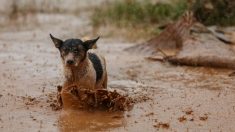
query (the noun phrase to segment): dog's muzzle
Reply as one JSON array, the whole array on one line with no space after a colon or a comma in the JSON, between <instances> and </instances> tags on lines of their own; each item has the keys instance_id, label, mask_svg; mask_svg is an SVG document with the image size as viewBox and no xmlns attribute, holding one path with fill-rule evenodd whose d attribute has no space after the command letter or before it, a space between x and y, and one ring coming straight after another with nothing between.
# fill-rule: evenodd
<instances>
[{"instance_id":1,"label":"dog's muzzle","mask_svg":"<svg viewBox=\"0 0 235 132\"><path fill-rule=\"evenodd\" d=\"M68 65L74 65L76 63L72 60L67 60L66 63Z\"/></svg>"}]
</instances>

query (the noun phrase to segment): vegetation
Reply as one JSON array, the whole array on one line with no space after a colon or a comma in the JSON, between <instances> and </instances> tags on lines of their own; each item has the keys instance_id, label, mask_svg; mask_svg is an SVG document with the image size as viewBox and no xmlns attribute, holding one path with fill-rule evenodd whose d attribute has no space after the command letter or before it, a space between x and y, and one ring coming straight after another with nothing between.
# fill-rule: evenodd
<instances>
[{"instance_id":1,"label":"vegetation","mask_svg":"<svg viewBox=\"0 0 235 132\"><path fill-rule=\"evenodd\" d=\"M215 25L228 26L235 25L235 1L233 0L196 0L194 6L193 4L193 9L196 17L199 21L206 25Z\"/></svg>"},{"instance_id":2,"label":"vegetation","mask_svg":"<svg viewBox=\"0 0 235 132\"><path fill-rule=\"evenodd\" d=\"M185 0L180 0L176 2L166 3L152 3L148 0L144 1L130 0L126 0L122 1L117 1L110 3L106 4L105 6L96 8L94 11L93 15L91 17L93 26L95 27L103 25L113 25L119 28L125 28L129 30L132 29L137 30L141 30L145 35L148 34L158 34L159 30L157 26L168 23L178 18L187 8L187 1ZM144 34L139 34L141 35L137 35L137 37L142 35Z\"/></svg>"}]
</instances>

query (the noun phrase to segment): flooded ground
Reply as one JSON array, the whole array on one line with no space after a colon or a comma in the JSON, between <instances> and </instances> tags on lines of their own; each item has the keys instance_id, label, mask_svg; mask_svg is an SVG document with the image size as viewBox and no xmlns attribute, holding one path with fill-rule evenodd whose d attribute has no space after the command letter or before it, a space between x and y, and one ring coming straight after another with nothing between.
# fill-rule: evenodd
<instances>
[{"instance_id":1,"label":"flooded ground","mask_svg":"<svg viewBox=\"0 0 235 132\"><path fill-rule=\"evenodd\" d=\"M233 72L232 70L218 69L198 67L199 68L174 66L167 63L146 60L141 56L123 51L124 49L134 44L113 38L101 37L98 43L98 50L103 53L107 60L108 76L109 79L108 84L109 89L116 89L128 94L134 98L140 98L140 103L137 103L131 111L125 112L93 112L69 110L53 111L50 105L54 100L56 92L56 86L63 84L63 71L59 53L49 38L49 33L61 38L80 37L91 34L92 29L86 16L81 14L80 16L51 14L38 14L38 15L23 19L24 24L14 23L4 27L0 31L0 86L1 90L0 97L0 131L8 132L15 131L59 131L63 132L76 131L146 131L150 132L155 131L188 131L192 132L197 131L221 131L230 132L235 131L234 121L235 123L235 77L227 75ZM28 24L32 21L36 21L34 23Z\"/></svg>"}]
</instances>

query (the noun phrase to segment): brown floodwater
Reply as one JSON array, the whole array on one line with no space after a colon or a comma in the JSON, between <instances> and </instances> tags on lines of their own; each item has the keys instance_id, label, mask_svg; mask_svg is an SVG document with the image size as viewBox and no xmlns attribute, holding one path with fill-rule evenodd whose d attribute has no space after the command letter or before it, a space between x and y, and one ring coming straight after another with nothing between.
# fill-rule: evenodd
<instances>
[{"instance_id":1,"label":"brown floodwater","mask_svg":"<svg viewBox=\"0 0 235 132\"><path fill-rule=\"evenodd\" d=\"M98 50L107 58L108 78L109 76L108 87L111 90L116 90L129 96L139 101L131 111L121 112L87 111L81 111L69 109L65 109L60 111L53 111L49 105L54 101L56 94L56 86L63 84L63 71L59 53L49 38L49 32L54 35L63 39L71 37L81 37L92 32L89 22L85 16L80 16L48 14L40 14L36 17L38 22L36 24L15 26L10 25L6 26L0 30L0 86L1 90L0 97L0 131L8 132L15 131L59 131L63 132L76 131L146 131L151 132L158 131L188 131L192 132L197 131L221 131L230 132L235 131L235 85L234 76L228 76L233 70L197 67L175 66L162 62L145 60L142 56L125 52L124 49L134 44L121 40L112 38L102 37L98 43ZM103 34L101 31L97 34Z\"/></svg>"},{"instance_id":2,"label":"brown floodwater","mask_svg":"<svg viewBox=\"0 0 235 132\"><path fill-rule=\"evenodd\" d=\"M59 124L58 124L60 132L79 131L110 131L114 129L121 128L126 126L126 122L124 117L124 113L122 112L112 112L96 111L90 112L86 111L70 110L63 110L60 115L59 120Z\"/></svg>"}]
</instances>

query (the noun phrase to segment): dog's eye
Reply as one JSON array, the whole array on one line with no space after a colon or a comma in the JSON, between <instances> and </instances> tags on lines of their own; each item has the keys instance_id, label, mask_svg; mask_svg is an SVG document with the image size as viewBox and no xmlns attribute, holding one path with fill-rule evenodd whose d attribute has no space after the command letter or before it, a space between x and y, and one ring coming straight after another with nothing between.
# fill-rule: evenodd
<instances>
[{"instance_id":1,"label":"dog's eye","mask_svg":"<svg viewBox=\"0 0 235 132\"><path fill-rule=\"evenodd\" d=\"M73 51L76 55L79 51L77 49Z\"/></svg>"},{"instance_id":2,"label":"dog's eye","mask_svg":"<svg viewBox=\"0 0 235 132\"><path fill-rule=\"evenodd\" d=\"M66 53L70 52L69 51L69 49L67 48L65 48L62 50Z\"/></svg>"}]
</instances>

